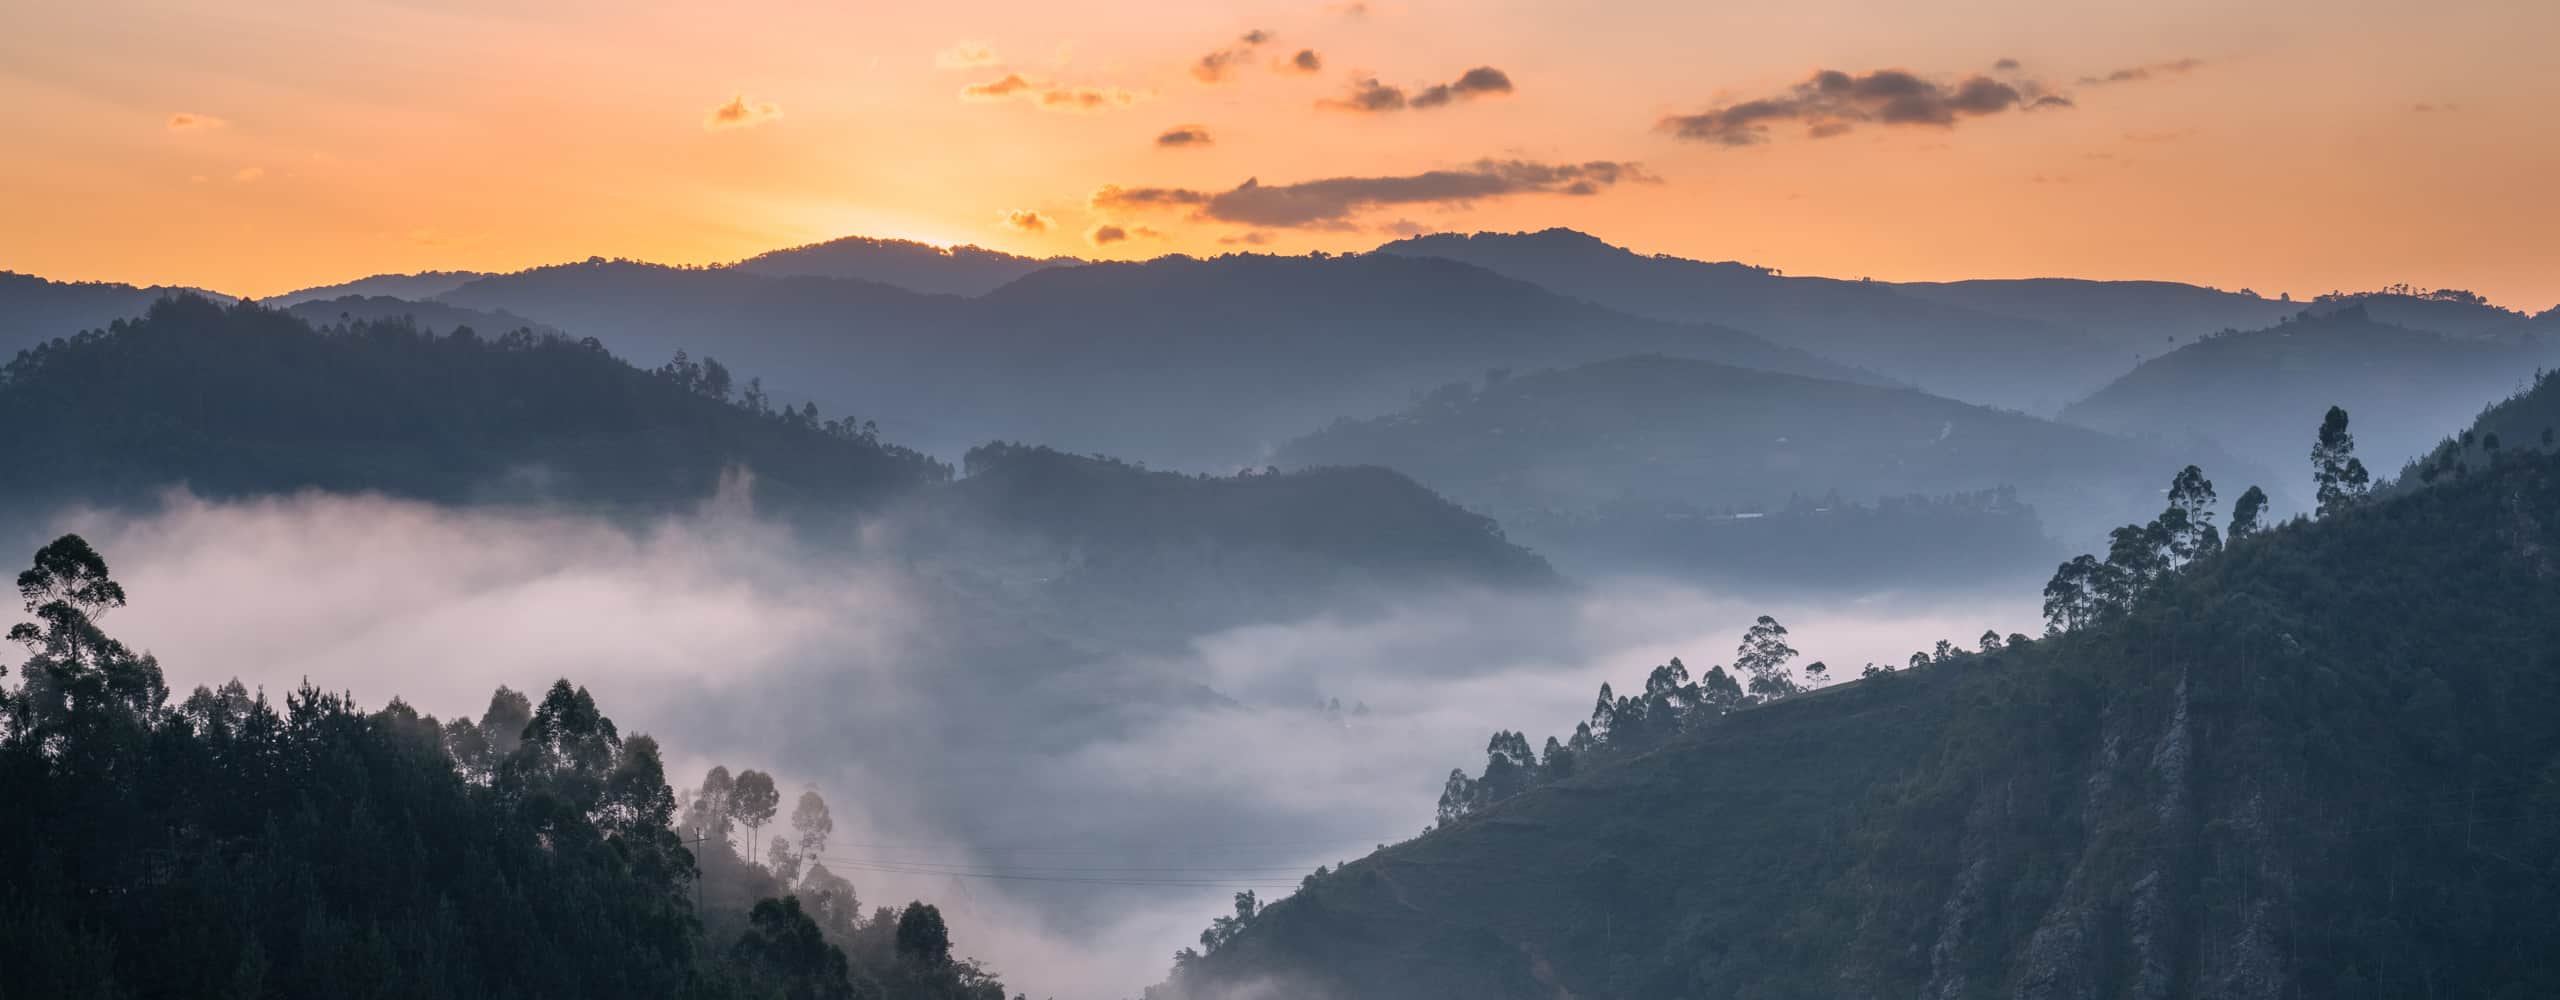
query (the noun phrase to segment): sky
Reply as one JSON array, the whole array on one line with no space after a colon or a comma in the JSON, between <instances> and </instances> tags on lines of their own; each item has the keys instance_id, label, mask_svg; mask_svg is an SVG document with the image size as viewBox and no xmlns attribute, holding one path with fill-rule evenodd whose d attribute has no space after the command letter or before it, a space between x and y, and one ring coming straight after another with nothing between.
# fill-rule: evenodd
<instances>
[{"instance_id":1,"label":"sky","mask_svg":"<svg viewBox=\"0 0 2560 1000\"><path fill-rule=\"evenodd\" d=\"M2560 197L2559 59L2560 5L2541 0L2168 0L2139 4L2039 0L1569 3L1298 0L1285 3L666 3L107 0L0 4L0 268L68 279L184 284L258 296L384 271L521 268L602 254L699 265L851 234L1091 257L1360 250L1410 232L1577 228L1647 253L1750 262L1801 274L1909 280L2036 276L2166 279L2297 296L2395 283L2468 288L2528 311L2560 305Z\"/></svg>"}]
</instances>

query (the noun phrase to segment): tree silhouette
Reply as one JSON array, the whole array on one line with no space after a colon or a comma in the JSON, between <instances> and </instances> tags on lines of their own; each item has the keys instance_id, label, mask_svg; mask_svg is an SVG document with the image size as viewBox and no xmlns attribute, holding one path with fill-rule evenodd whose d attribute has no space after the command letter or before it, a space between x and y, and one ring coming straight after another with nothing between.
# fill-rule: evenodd
<instances>
[{"instance_id":1,"label":"tree silhouette","mask_svg":"<svg viewBox=\"0 0 2560 1000\"><path fill-rule=\"evenodd\" d=\"M2229 535L2233 541L2260 533L2265 529L2261 522L2268 503L2268 497L2260 487L2251 485L2234 503Z\"/></svg>"},{"instance_id":2,"label":"tree silhouette","mask_svg":"<svg viewBox=\"0 0 2560 1000\"><path fill-rule=\"evenodd\" d=\"M2349 428L2349 415L2343 408L2333 405L2324 416L2311 457L2315 475L2316 515L2325 518L2344 510L2359 501L2368 489L2370 477L2360 460L2353 455L2355 442Z\"/></svg>"},{"instance_id":3,"label":"tree silhouette","mask_svg":"<svg viewBox=\"0 0 2560 1000\"><path fill-rule=\"evenodd\" d=\"M780 796L771 776L764 772L750 769L740 772L735 781L729 801L729 815L739 823L748 827L750 851L763 824L773 819L779 807Z\"/></svg>"}]
</instances>

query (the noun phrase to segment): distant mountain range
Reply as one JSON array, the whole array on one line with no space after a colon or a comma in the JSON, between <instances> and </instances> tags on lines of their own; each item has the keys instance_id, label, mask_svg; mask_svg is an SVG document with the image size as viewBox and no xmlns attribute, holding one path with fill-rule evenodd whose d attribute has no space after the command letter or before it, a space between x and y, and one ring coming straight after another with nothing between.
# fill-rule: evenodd
<instances>
[{"instance_id":1,"label":"distant mountain range","mask_svg":"<svg viewBox=\"0 0 2560 1000\"><path fill-rule=\"evenodd\" d=\"M1461 263L1384 255L1333 258L1245 256L1040 269L980 298L925 294L851 278L771 278L731 269L676 269L621 262L568 265L482 279L439 297L442 303L535 317L576 333L598 332L615 351L653 359L685 349L764 376L767 391L876 419L898 437L947 455L988 439L1025 440L1200 469L1258 465L1278 443L1342 415L1376 413L1401 405L1429 386L1495 369L1564 364L1641 352L1700 358L1767 370L1873 383L1881 378L1729 328L1635 318Z\"/></svg>"},{"instance_id":2,"label":"distant mountain range","mask_svg":"<svg viewBox=\"0 0 2560 1000\"><path fill-rule=\"evenodd\" d=\"M229 301L229 297L200 290L167 286L140 287L107 282L58 282L29 275L0 271L0 361L38 343L142 315L152 303L173 294L192 293L217 301Z\"/></svg>"}]
</instances>

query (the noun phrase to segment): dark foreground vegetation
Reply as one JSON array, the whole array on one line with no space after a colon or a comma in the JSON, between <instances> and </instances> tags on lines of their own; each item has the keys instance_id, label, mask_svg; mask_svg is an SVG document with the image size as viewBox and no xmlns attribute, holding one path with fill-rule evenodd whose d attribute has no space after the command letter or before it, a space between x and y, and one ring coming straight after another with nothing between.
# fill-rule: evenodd
<instances>
[{"instance_id":1,"label":"dark foreground vegetation","mask_svg":"<svg viewBox=\"0 0 2560 1000\"><path fill-rule=\"evenodd\" d=\"M440 723L397 700L368 713L346 696L303 686L278 706L235 682L172 702L156 660L110 637L99 621L127 599L99 554L75 534L44 547L16 583L29 617L8 634L30 654L0 690L0 993L11 1000L62 997L451 997L932 998L1002 1000L1002 986L973 963L956 959L940 913L922 903L860 919L849 882L831 877L782 879L760 866L750 879L726 838L731 799L700 800L683 837L657 745L648 735L622 735L584 690L561 680L536 701L501 688L484 717ZM695 900L716 877L729 911L697 912Z\"/></svg>"}]
</instances>

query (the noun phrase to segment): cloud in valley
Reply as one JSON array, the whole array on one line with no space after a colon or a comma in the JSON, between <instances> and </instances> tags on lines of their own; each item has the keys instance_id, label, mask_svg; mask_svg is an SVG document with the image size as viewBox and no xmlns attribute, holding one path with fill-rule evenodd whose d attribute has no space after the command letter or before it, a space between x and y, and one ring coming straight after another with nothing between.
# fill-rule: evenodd
<instances>
[{"instance_id":1,"label":"cloud in valley","mask_svg":"<svg viewBox=\"0 0 2560 1000\"><path fill-rule=\"evenodd\" d=\"M1384 83L1374 76L1354 79L1347 92L1337 97L1318 100L1318 108L1358 113L1381 113L1412 109L1430 109L1483 97L1511 95L1516 89L1507 74L1491 66L1480 66L1464 72L1456 81L1423 87L1410 95L1405 88Z\"/></svg>"},{"instance_id":2,"label":"cloud in valley","mask_svg":"<svg viewBox=\"0 0 2560 1000\"><path fill-rule=\"evenodd\" d=\"M1800 126L1808 139L1841 135L1864 125L1953 127L1963 120L2014 111L2069 108L2072 101L2029 80L2004 80L1976 73L1952 82L1940 82L1903 69L1882 69L1860 74L1822 69L1783 94L1718 106L1699 113L1669 116L1657 121L1657 129L1683 139L1736 147L1769 142L1774 126Z\"/></svg>"},{"instance_id":3,"label":"cloud in valley","mask_svg":"<svg viewBox=\"0 0 2560 1000\"><path fill-rule=\"evenodd\" d=\"M1381 207L1426 205L1459 206L1481 201L1536 194L1587 196L1624 184L1656 181L1636 163L1607 161L1556 164L1533 161L1485 159L1462 168L1393 176L1347 176L1268 186L1253 178L1232 189L1214 192L1180 188L1108 186L1092 195L1091 207L1103 212L1137 212L1185 208L1193 221L1227 223L1258 228L1348 229L1357 215Z\"/></svg>"},{"instance_id":4,"label":"cloud in valley","mask_svg":"<svg viewBox=\"0 0 2560 1000\"><path fill-rule=\"evenodd\" d=\"M721 130L753 127L779 118L783 114L778 106L769 102L752 101L741 93L735 95L727 102L715 108L704 120L705 130Z\"/></svg>"}]
</instances>

